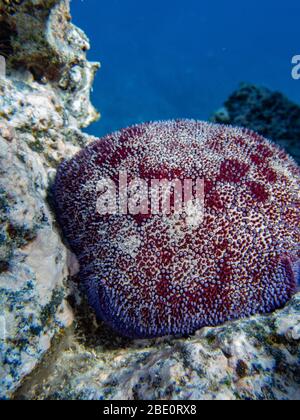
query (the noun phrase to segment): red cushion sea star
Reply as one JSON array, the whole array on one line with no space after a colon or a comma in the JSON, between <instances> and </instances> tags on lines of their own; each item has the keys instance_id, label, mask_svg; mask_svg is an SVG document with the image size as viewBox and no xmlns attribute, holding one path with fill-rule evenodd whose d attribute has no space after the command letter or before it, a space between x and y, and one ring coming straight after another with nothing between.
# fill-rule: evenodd
<instances>
[{"instance_id":1,"label":"red cushion sea star","mask_svg":"<svg viewBox=\"0 0 300 420\"><path fill-rule=\"evenodd\" d=\"M170 334L189 334L203 326L221 324L225 321L271 311L284 305L292 296L299 280L300 242L300 170L294 161L275 145L251 131L189 120L180 120L145 124L120 131L97 141L60 166L55 185L55 197L58 217L68 240L80 263L80 274L91 304L101 318L122 334L131 337L152 337ZM194 223L195 215L191 218L187 211L166 214L115 214L101 215L96 210L99 197L99 180L105 177L117 182L120 173L126 171L130 181L137 176L146 180L203 179L205 188L204 217L201 223Z\"/></svg>"}]
</instances>

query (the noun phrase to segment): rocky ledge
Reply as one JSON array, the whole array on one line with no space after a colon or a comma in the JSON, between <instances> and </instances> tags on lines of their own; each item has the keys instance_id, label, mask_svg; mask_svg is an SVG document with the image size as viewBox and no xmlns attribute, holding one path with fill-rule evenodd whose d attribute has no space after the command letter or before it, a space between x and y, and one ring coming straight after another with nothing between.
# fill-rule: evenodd
<instances>
[{"instance_id":1,"label":"rocky ledge","mask_svg":"<svg viewBox=\"0 0 300 420\"><path fill-rule=\"evenodd\" d=\"M103 325L96 322L93 315L89 315L85 304L78 305L75 313L76 323L74 327L69 329L63 339L57 342L37 370L23 384L16 396L21 399L30 399L137 400L141 399L170 400L288 400L300 399L300 295L297 295L284 309L268 316L258 316L245 320L234 322L215 328L204 328L191 337L178 339L169 337L153 340L141 340L129 341L116 336Z\"/></svg>"},{"instance_id":2,"label":"rocky ledge","mask_svg":"<svg viewBox=\"0 0 300 420\"><path fill-rule=\"evenodd\" d=\"M84 33L70 22L69 0L32 0L16 1L0 0L0 55L5 56L5 73L1 59L0 92L0 270L0 399L18 398L29 399L231 399L300 399L300 295L296 295L285 308L268 316L259 316L213 328L205 328L188 338L169 337L156 340L130 341L118 337L97 321L82 297L76 277L76 261L65 245L51 208L50 187L58 164L95 139L80 131L99 116L89 101L90 90L98 63L89 63L86 58L89 43ZM237 121L236 112L229 107L216 116L218 120L226 118L228 123ZM271 118L279 118L278 106Z\"/></svg>"},{"instance_id":3,"label":"rocky ledge","mask_svg":"<svg viewBox=\"0 0 300 420\"><path fill-rule=\"evenodd\" d=\"M274 92L267 88L246 83L242 83L238 90L232 93L221 108L212 117L213 122L238 126L245 127L257 132L280 145L300 164L300 149L299 145L300 133L300 106L291 101L279 92Z\"/></svg>"},{"instance_id":4,"label":"rocky ledge","mask_svg":"<svg viewBox=\"0 0 300 420\"><path fill-rule=\"evenodd\" d=\"M89 44L85 34L70 22L69 2L58 0L26 0L22 2L0 2L0 55L6 58L0 77L0 231L0 398L9 398L20 385L24 377L34 369L51 346L51 340L64 328L72 324L73 314L67 303L68 252L62 241L49 203L48 190L57 166L62 159L71 156L93 139L79 131L99 116L90 103L90 88L99 63L90 63L85 59Z\"/></svg>"}]
</instances>

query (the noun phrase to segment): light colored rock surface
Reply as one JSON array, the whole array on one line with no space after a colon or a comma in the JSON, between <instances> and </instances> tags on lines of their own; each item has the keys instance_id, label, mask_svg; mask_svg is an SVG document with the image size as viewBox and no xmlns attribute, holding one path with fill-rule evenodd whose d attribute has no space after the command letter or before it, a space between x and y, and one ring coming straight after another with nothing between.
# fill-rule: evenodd
<instances>
[{"instance_id":1,"label":"light colored rock surface","mask_svg":"<svg viewBox=\"0 0 300 420\"><path fill-rule=\"evenodd\" d=\"M68 277L67 250L63 244L55 223L55 218L48 202L49 187L55 174L55 168L62 159L71 156L92 139L81 133L80 128L95 119L97 115L89 100L90 87L98 64L88 63L85 57L88 42L84 34L69 22L68 1L26 1L16 7L16 12L11 16L0 1L1 19L0 25L6 25L18 31L19 37L11 36L10 43L14 53L6 57L7 72L5 77L0 77L0 279L0 398L9 398L21 383L22 379L34 369L51 345L52 338L62 329L71 325L74 315L65 300L67 294L66 281ZM43 62L47 56L48 63Z\"/></svg>"},{"instance_id":2,"label":"light colored rock surface","mask_svg":"<svg viewBox=\"0 0 300 420\"><path fill-rule=\"evenodd\" d=\"M185 339L166 338L153 340L127 341L108 333L103 326L97 326L91 317L88 322L84 306L76 315L78 322L77 329L65 338L64 347L59 347L52 356L50 364L47 359L36 376L30 379L20 391L19 397L45 399L43 398L62 399L158 399L169 400L194 399L198 400L281 399L300 399L300 293L284 309L268 316L258 316L219 327L202 329L193 337Z\"/></svg>"}]
</instances>

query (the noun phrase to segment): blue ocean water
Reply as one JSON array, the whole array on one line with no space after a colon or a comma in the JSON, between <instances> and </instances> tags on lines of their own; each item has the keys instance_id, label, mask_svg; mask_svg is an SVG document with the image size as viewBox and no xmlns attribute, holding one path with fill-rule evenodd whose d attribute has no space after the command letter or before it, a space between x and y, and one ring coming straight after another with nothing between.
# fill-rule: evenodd
<instances>
[{"instance_id":1,"label":"blue ocean water","mask_svg":"<svg viewBox=\"0 0 300 420\"><path fill-rule=\"evenodd\" d=\"M243 81L260 84L287 94L293 101L300 102L300 80L292 79L292 57L300 54L300 0L260 0L245 1L231 0L184 0L72 0L71 9L74 22L87 33L91 41L92 48L88 56L91 61L101 61L102 67L96 78L92 98L94 104L102 114L102 119L87 129L89 133L100 136L117 129L139 122L183 117L201 119L208 119L212 112L220 107L229 94Z\"/></svg>"}]
</instances>

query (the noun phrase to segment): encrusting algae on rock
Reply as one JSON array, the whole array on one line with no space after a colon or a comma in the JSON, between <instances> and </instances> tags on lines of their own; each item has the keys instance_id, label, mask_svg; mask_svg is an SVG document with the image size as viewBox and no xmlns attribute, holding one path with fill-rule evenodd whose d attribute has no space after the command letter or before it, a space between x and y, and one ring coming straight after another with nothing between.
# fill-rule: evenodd
<instances>
[{"instance_id":1,"label":"encrusting algae on rock","mask_svg":"<svg viewBox=\"0 0 300 420\"><path fill-rule=\"evenodd\" d=\"M58 216L66 237L79 260L81 278L84 283L89 299L98 316L124 336L146 338L174 334L187 335L204 326L220 325L226 321L245 317L258 313L268 313L283 306L296 291L300 262L300 170L295 161L274 144L251 131L190 120L180 120L145 124L120 131L93 143L59 168L55 186L55 197ZM187 203L180 209L175 208L175 193L171 197L171 210L162 214L151 210L143 212L130 212L129 205L124 213L116 211L122 200L120 173L126 173L128 183L124 194L140 203L144 199L135 191L148 187L153 180L173 182L177 180L184 188L178 194L186 193L184 180L204 180L204 213L199 219L200 208L194 207L192 217ZM103 191L103 178L115 183L120 195L115 200L109 191L107 214L98 212L98 201Z\"/></svg>"},{"instance_id":2,"label":"encrusting algae on rock","mask_svg":"<svg viewBox=\"0 0 300 420\"><path fill-rule=\"evenodd\" d=\"M25 376L29 375L41 361L46 352L52 348L52 340L73 323L73 313L66 300L69 293L67 286L68 273L68 252L63 243L48 201L49 188L55 174L55 170L62 159L70 158L93 138L82 133L80 129L95 119L98 115L90 102L90 89L94 74L100 64L87 62L86 54L89 44L86 35L70 22L69 2L65 0L42 0L6 1L0 0L0 55L4 64L0 69L0 166L1 170L0 185L0 399L9 399L21 384Z\"/></svg>"}]
</instances>

